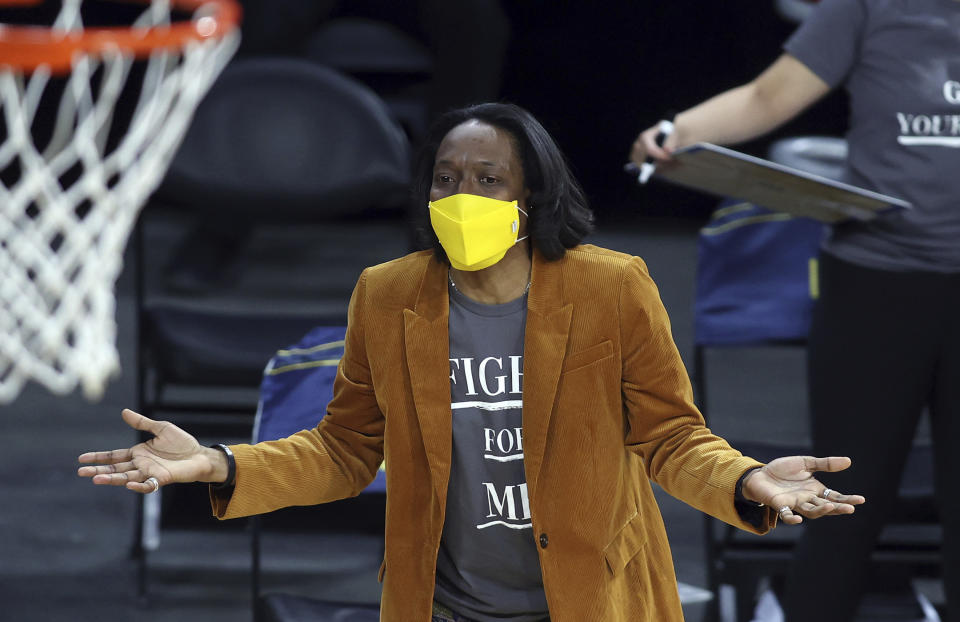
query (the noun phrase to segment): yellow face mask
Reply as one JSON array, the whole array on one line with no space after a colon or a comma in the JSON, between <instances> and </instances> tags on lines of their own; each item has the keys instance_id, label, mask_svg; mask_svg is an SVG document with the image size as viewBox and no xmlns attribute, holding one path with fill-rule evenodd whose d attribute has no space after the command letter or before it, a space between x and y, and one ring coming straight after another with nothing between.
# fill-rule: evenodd
<instances>
[{"instance_id":1,"label":"yellow face mask","mask_svg":"<svg viewBox=\"0 0 960 622\"><path fill-rule=\"evenodd\" d=\"M520 210L517 201L510 202L469 194L456 194L436 201L428 202L431 224L452 266L458 270L475 271L488 267L500 261L513 245L526 237L518 239Z\"/></svg>"}]
</instances>

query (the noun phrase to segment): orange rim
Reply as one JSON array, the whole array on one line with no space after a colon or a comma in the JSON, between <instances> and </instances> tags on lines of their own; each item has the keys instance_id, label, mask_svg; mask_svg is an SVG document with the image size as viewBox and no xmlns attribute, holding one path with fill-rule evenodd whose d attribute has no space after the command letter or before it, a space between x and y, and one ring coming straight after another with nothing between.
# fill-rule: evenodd
<instances>
[{"instance_id":1,"label":"orange rim","mask_svg":"<svg viewBox=\"0 0 960 622\"><path fill-rule=\"evenodd\" d=\"M75 33L54 32L49 26L0 26L0 64L26 73L40 66L48 66L54 74L69 72L73 58L77 53L97 55L107 50L120 49L133 54L138 58L148 56L153 50L168 48L181 49L190 41L199 41L222 37L236 29L241 19L241 8L235 0L172 0L170 7L191 13L202 6L209 8L209 13L198 19L176 22L167 27L114 27L86 28ZM0 6L19 6L39 4L42 0L0 0Z\"/></svg>"}]
</instances>

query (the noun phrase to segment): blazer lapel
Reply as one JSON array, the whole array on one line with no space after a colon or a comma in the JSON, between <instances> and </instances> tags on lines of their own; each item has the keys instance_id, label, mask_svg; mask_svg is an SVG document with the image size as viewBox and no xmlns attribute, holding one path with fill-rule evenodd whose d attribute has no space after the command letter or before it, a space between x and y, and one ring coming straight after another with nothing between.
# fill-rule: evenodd
<instances>
[{"instance_id":1,"label":"blazer lapel","mask_svg":"<svg viewBox=\"0 0 960 622\"><path fill-rule=\"evenodd\" d=\"M449 336L448 332L449 306L445 266L431 258L424 273L415 308L404 310L406 362L410 378L414 402L435 491L442 502L445 498L451 463L452 423L450 393Z\"/></svg>"},{"instance_id":2,"label":"blazer lapel","mask_svg":"<svg viewBox=\"0 0 960 622\"><path fill-rule=\"evenodd\" d=\"M523 424L524 459L527 482L531 498L535 495L538 478L543 459L548 431L569 333L573 308L572 304L561 305L563 298L561 261L547 262L535 251L532 272L532 284L529 294L524 349Z\"/></svg>"}]
</instances>

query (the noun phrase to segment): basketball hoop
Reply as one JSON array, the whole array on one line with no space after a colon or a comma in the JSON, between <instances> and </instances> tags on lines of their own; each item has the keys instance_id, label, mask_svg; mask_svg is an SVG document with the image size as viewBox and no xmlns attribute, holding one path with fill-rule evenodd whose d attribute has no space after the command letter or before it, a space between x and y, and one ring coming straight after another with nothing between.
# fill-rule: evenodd
<instances>
[{"instance_id":1,"label":"basketball hoop","mask_svg":"<svg viewBox=\"0 0 960 622\"><path fill-rule=\"evenodd\" d=\"M141 0L144 8L130 25L84 27L81 0L64 0L54 23L49 26L0 26L0 346L0 403L10 403L30 379L61 395L81 386L87 399L100 399L108 379L119 371L116 335L114 284L122 267L122 253L141 206L159 184L199 102L238 46L240 10L235 0ZM119 129L115 113L123 95L132 95L132 112ZM38 131L38 116L53 99L49 137ZM0 0L0 7L39 5L41 0ZM136 2L117 2L128 8Z\"/></svg>"}]
</instances>

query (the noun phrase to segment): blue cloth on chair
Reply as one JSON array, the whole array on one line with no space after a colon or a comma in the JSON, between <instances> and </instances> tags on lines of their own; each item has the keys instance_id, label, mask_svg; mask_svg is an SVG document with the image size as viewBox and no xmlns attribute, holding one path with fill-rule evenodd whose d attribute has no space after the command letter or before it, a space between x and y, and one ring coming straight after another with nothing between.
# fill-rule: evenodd
<instances>
[{"instance_id":1,"label":"blue cloth on chair","mask_svg":"<svg viewBox=\"0 0 960 622\"><path fill-rule=\"evenodd\" d=\"M824 225L819 222L775 212L738 200L728 199L723 202L700 233L698 244L698 260L695 307L695 342L700 345L729 345L805 339L808 334L815 282L815 262L824 233Z\"/></svg>"},{"instance_id":2,"label":"blue cloth on chair","mask_svg":"<svg viewBox=\"0 0 960 622\"><path fill-rule=\"evenodd\" d=\"M344 352L345 326L315 327L295 345L277 351L268 363L264 371L260 389L260 397L252 441L257 442L282 438L316 426L326 413L326 407L333 395L333 386L337 371L337 366ZM364 492L386 492L385 472L381 469L372 483L366 488Z\"/></svg>"}]
</instances>

